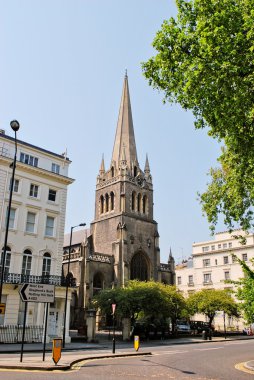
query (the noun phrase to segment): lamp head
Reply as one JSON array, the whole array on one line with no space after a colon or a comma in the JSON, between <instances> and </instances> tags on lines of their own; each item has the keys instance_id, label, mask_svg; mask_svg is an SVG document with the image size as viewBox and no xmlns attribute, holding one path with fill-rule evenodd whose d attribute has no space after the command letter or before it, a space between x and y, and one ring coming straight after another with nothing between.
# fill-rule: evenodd
<instances>
[{"instance_id":1,"label":"lamp head","mask_svg":"<svg viewBox=\"0 0 254 380\"><path fill-rule=\"evenodd\" d=\"M12 120L10 123L10 125L13 131L17 132L19 130L20 126L19 122L16 120Z\"/></svg>"},{"instance_id":2,"label":"lamp head","mask_svg":"<svg viewBox=\"0 0 254 380\"><path fill-rule=\"evenodd\" d=\"M86 226L86 223L82 223L80 224L78 225L80 226Z\"/></svg>"}]
</instances>

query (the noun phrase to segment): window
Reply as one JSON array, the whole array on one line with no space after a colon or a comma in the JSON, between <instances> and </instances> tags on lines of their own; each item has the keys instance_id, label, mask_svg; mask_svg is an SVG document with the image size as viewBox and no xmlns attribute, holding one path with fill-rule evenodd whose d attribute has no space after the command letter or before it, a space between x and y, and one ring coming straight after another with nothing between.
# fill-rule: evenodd
<instances>
[{"instance_id":1,"label":"window","mask_svg":"<svg viewBox=\"0 0 254 380\"><path fill-rule=\"evenodd\" d=\"M38 165L38 158L21 152L20 155L20 161L26 164L37 167Z\"/></svg>"},{"instance_id":2,"label":"window","mask_svg":"<svg viewBox=\"0 0 254 380\"><path fill-rule=\"evenodd\" d=\"M203 266L206 267L210 266L210 259L203 259Z\"/></svg>"},{"instance_id":3,"label":"window","mask_svg":"<svg viewBox=\"0 0 254 380\"><path fill-rule=\"evenodd\" d=\"M110 209L113 210L114 210L114 194L112 191L110 194Z\"/></svg>"},{"instance_id":4,"label":"window","mask_svg":"<svg viewBox=\"0 0 254 380\"><path fill-rule=\"evenodd\" d=\"M207 247L202 247L202 252L206 252L209 251L209 246L205 246Z\"/></svg>"},{"instance_id":5,"label":"window","mask_svg":"<svg viewBox=\"0 0 254 380\"><path fill-rule=\"evenodd\" d=\"M16 209L12 208L10 210L9 224L9 228L12 229L16 228L15 227L15 219ZM6 220L5 225L7 225L8 207L7 209L6 212Z\"/></svg>"},{"instance_id":6,"label":"window","mask_svg":"<svg viewBox=\"0 0 254 380\"><path fill-rule=\"evenodd\" d=\"M215 249L215 245L212 245L211 248L212 251L216 250Z\"/></svg>"},{"instance_id":7,"label":"window","mask_svg":"<svg viewBox=\"0 0 254 380\"><path fill-rule=\"evenodd\" d=\"M177 278L177 285L181 285L182 284L182 280L180 276L178 277Z\"/></svg>"},{"instance_id":8,"label":"window","mask_svg":"<svg viewBox=\"0 0 254 380\"><path fill-rule=\"evenodd\" d=\"M49 253L45 253L43 257L42 275L42 276L46 276L50 275L51 265L51 255Z\"/></svg>"},{"instance_id":9,"label":"window","mask_svg":"<svg viewBox=\"0 0 254 380\"><path fill-rule=\"evenodd\" d=\"M139 192L137 199L137 211L140 212L141 210L141 195Z\"/></svg>"},{"instance_id":10,"label":"window","mask_svg":"<svg viewBox=\"0 0 254 380\"><path fill-rule=\"evenodd\" d=\"M13 188L13 192L18 192L19 188L19 181L18 179L14 179ZM11 180L10 178L9 190L10 192L11 188L12 178Z\"/></svg>"},{"instance_id":11,"label":"window","mask_svg":"<svg viewBox=\"0 0 254 380\"><path fill-rule=\"evenodd\" d=\"M30 184L30 189L29 196L36 198L38 197L38 189L39 189L38 185L32 184Z\"/></svg>"},{"instance_id":12,"label":"window","mask_svg":"<svg viewBox=\"0 0 254 380\"><path fill-rule=\"evenodd\" d=\"M104 198L102 194L100 197L100 213L103 214L104 212Z\"/></svg>"},{"instance_id":13,"label":"window","mask_svg":"<svg viewBox=\"0 0 254 380\"><path fill-rule=\"evenodd\" d=\"M32 212L28 212L27 215L26 228L26 232L34 233L35 231L35 226L36 214Z\"/></svg>"},{"instance_id":14,"label":"window","mask_svg":"<svg viewBox=\"0 0 254 380\"><path fill-rule=\"evenodd\" d=\"M224 264L228 264L229 263L229 259L228 256L224 256L223 258L223 262Z\"/></svg>"},{"instance_id":15,"label":"window","mask_svg":"<svg viewBox=\"0 0 254 380\"><path fill-rule=\"evenodd\" d=\"M221 244L218 244L218 249L221 249Z\"/></svg>"},{"instance_id":16,"label":"window","mask_svg":"<svg viewBox=\"0 0 254 380\"><path fill-rule=\"evenodd\" d=\"M213 282L211 280L211 273L205 273L204 276L204 282L205 284Z\"/></svg>"},{"instance_id":17,"label":"window","mask_svg":"<svg viewBox=\"0 0 254 380\"><path fill-rule=\"evenodd\" d=\"M217 259L215 259L215 265L217 265Z\"/></svg>"},{"instance_id":18,"label":"window","mask_svg":"<svg viewBox=\"0 0 254 380\"><path fill-rule=\"evenodd\" d=\"M232 242L229 242L228 247L231 248L232 248Z\"/></svg>"},{"instance_id":19,"label":"window","mask_svg":"<svg viewBox=\"0 0 254 380\"><path fill-rule=\"evenodd\" d=\"M245 254L242 254L242 259L243 261L247 261L248 260L247 253L243 253Z\"/></svg>"},{"instance_id":20,"label":"window","mask_svg":"<svg viewBox=\"0 0 254 380\"><path fill-rule=\"evenodd\" d=\"M225 271L224 274L224 276L225 280L229 280L230 278L230 272L229 271Z\"/></svg>"},{"instance_id":21,"label":"window","mask_svg":"<svg viewBox=\"0 0 254 380\"><path fill-rule=\"evenodd\" d=\"M47 215L46 221L46 225L45 234L46 236L50 236L50 237L54 236L54 217L48 216Z\"/></svg>"},{"instance_id":22,"label":"window","mask_svg":"<svg viewBox=\"0 0 254 380\"><path fill-rule=\"evenodd\" d=\"M227 243L223 243L223 249L226 249L227 247Z\"/></svg>"},{"instance_id":23,"label":"window","mask_svg":"<svg viewBox=\"0 0 254 380\"><path fill-rule=\"evenodd\" d=\"M5 264L4 267L4 274L8 274L10 269L11 255L11 250L9 246L6 246ZM3 261L3 257L4 247L2 247L1 259L0 264L0 273L2 273Z\"/></svg>"},{"instance_id":24,"label":"window","mask_svg":"<svg viewBox=\"0 0 254 380\"><path fill-rule=\"evenodd\" d=\"M60 172L60 165L53 163L52 162L52 166L51 171L54 173L59 174Z\"/></svg>"},{"instance_id":25,"label":"window","mask_svg":"<svg viewBox=\"0 0 254 380\"><path fill-rule=\"evenodd\" d=\"M55 202L56 200L56 191L52 189L49 189L48 198L49 201Z\"/></svg>"},{"instance_id":26,"label":"window","mask_svg":"<svg viewBox=\"0 0 254 380\"><path fill-rule=\"evenodd\" d=\"M32 256L32 252L30 250L26 249L23 254L22 267L22 272L20 272L24 275L30 275L31 269Z\"/></svg>"},{"instance_id":27,"label":"window","mask_svg":"<svg viewBox=\"0 0 254 380\"><path fill-rule=\"evenodd\" d=\"M233 263L237 262L237 256L236 255L232 255L232 261Z\"/></svg>"},{"instance_id":28,"label":"window","mask_svg":"<svg viewBox=\"0 0 254 380\"><path fill-rule=\"evenodd\" d=\"M109 210L109 197L108 193L106 193L105 198L105 212L108 212Z\"/></svg>"},{"instance_id":29,"label":"window","mask_svg":"<svg viewBox=\"0 0 254 380\"><path fill-rule=\"evenodd\" d=\"M188 277L188 281L189 285L193 285L194 284L193 279L193 275L189 275Z\"/></svg>"},{"instance_id":30,"label":"window","mask_svg":"<svg viewBox=\"0 0 254 380\"><path fill-rule=\"evenodd\" d=\"M144 214L147 212L147 197L145 194L143 197L143 205L142 206L143 210L142 210Z\"/></svg>"},{"instance_id":31,"label":"window","mask_svg":"<svg viewBox=\"0 0 254 380\"><path fill-rule=\"evenodd\" d=\"M134 190L132 193L132 211L135 211L136 207L136 193Z\"/></svg>"}]
</instances>

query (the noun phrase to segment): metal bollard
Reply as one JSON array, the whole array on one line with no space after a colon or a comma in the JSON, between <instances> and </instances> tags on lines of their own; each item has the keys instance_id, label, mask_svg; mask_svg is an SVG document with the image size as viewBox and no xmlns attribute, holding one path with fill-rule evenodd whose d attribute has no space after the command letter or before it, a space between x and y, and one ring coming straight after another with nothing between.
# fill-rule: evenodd
<instances>
[{"instance_id":1,"label":"metal bollard","mask_svg":"<svg viewBox=\"0 0 254 380\"><path fill-rule=\"evenodd\" d=\"M202 338L203 340L207 340L207 333L204 329L202 332Z\"/></svg>"}]
</instances>

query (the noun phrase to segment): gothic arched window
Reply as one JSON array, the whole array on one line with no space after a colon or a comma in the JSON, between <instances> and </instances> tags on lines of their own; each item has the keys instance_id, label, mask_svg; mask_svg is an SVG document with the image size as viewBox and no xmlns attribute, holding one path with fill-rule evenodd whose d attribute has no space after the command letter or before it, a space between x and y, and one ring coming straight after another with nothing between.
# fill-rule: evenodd
<instances>
[{"instance_id":1,"label":"gothic arched window","mask_svg":"<svg viewBox=\"0 0 254 380\"><path fill-rule=\"evenodd\" d=\"M131 205L132 211L135 211L136 207L136 192L134 191L132 192L132 196Z\"/></svg>"},{"instance_id":2,"label":"gothic arched window","mask_svg":"<svg viewBox=\"0 0 254 380\"><path fill-rule=\"evenodd\" d=\"M100 197L100 213L103 214L104 212L104 198L102 194Z\"/></svg>"},{"instance_id":3,"label":"gothic arched window","mask_svg":"<svg viewBox=\"0 0 254 380\"><path fill-rule=\"evenodd\" d=\"M22 267L22 271L20 272L24 275L30 275L31 269L32 256L32 252L28 249L26 249L23 254Z\"/></svg>"},{"instance_id":4,"label":"gothic arched window","mask_svg":"<svg viewBox=\"0 0 254 380\"><path fill-rule=\"evenodd\" d=\"M109 197L108 193L106 193L105 198L105 212L108 212L109 210Z\"/></svg>"},{"instance_id":5,"label":"gothic arched window","mask_svg":"<svg viewBox=\"0 0 254 380\"><path fill-rule=\"evenodd\" d=\"M142 206L142 210L144 214L147 212L147 197L145 194L143 197L142 203L143 202Z\"/></svg>"},{"instance_id":6,"label":"gothic arched window","mask_svg":"<svg viewBox=\"0 0 254 380\"><path fill-rule=\"evenodd\" d=\"M134 177L138 176L137 175L137 166L134 166Z\"/></svg>"},{"instance_id":7,"label":"gothic arched window","mask_svg":"<svg viewBox=\"0 0 254 380\"><path fill-rule=\"evenodd\" d=\"M113 179L114 175L114 167L112 165L111 170L111 176Z\"/></svg>"},{"instance_id":8,"label":"gothic arched window","mask_svg":"<svg viewBox=\"0 0 254 380\"><path fill-rule=\"evenodd\" d=\"M114 210L114 194L112 191L110 194L110 209L113 210Z\"/></svg>"},{"instance_id":9,"label":"gothic arched window","mask_svg":"<svg viewBox=\"0 0 254 380\"><path fill-rule=\"evenodd\" d=\"M147 281L148 279L148 264L144 254L143 254L139 252L134 255L131 261L131 280L136 279L143 281Z\"/></svg>"},{"instance_id":10,"label":"gothic arched window","mask_svg":"<svg viewBox=\"0 0 254 380\"><path fill-rule=\"evenodd\" d=\"M139 192L137 199L137 211L140 212L141 208L141 195Z\"/></svg>"}]
</instances>

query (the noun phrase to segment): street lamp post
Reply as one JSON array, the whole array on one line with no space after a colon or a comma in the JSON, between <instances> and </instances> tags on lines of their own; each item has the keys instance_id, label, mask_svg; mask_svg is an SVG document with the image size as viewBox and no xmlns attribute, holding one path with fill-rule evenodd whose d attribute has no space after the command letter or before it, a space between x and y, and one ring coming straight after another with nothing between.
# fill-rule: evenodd
<instances>
[{"instance_id":1,"label":"street lamp post","mask_svg":"<svg viewBox=\"0 0 254 380\"><path fill-rule=\"evenodd\" d=\"M72 235L73 229L78 227L85 226L86 226L86 223L82 223L78 225L71 227L70 239L69 248L68 258L67 273L65 277L66 283L65 303L64 312L64 317L63 336L63 349L65 346L66 328L66 319L67 307L68 291L70 283L70 278L69 274L70 268L71 250L72 240Z\"/></svg>"},{"instance_id":2,"label":"street lamp post","mask_svg":"<svg viewBox=\"0 0 254 380\"><path fill-rule=\"evenodd\" d=\"M10 122L10 125L12 129L15 133L15 151L13 163L9 166L12 167L12 175L11 179L10 188L9 200L6 219L6 224L5 237L3 250L1 258L1 270L0 289L0 304L2 300L2 295L4 276L5 267L5 263L7 247L8 237L9 227L10 215L12 199L15 171L16 167L17 147L17 138L16 134L19 129L20 126L18 120L14 120Z\"/></svg>"}]
</instances>

